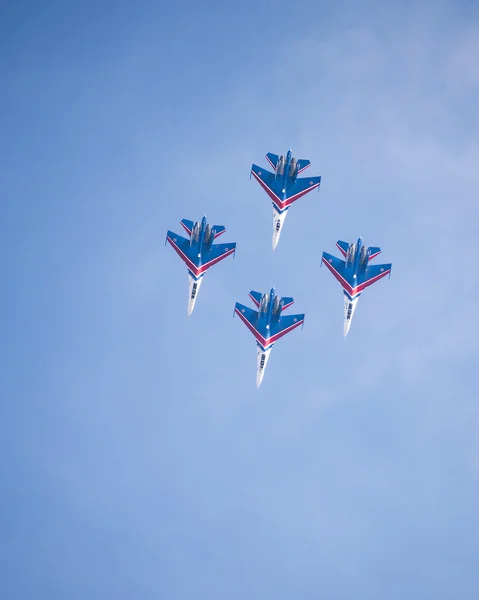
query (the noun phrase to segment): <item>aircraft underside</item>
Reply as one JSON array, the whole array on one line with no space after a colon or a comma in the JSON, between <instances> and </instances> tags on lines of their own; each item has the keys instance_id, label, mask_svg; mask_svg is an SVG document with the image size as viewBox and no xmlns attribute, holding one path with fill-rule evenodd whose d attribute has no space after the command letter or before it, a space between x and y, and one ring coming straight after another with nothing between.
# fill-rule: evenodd
<instances>
[{"instance_id":1,"label":"aircraft underside","mask_svg":"<svg viewBox=\"0 0 479 600\"><path fill-rule=\"evenodd\" d=\"M257 343L257 368L256 387L259 388L263 379L265 369L271 352L272 346L265 350Z\"/></svg>"},{"instance_id":2,"label":"aircraft underside","mask_svg":"<svg viewBox=\"0 0 479 600\"><path fill-rule=\"evenodd\" d=\"M287 213L287 209L280 213L273 204L273 231L272 244L272 248L274 251L277 246Z\"/></svg>"}]
</instances>

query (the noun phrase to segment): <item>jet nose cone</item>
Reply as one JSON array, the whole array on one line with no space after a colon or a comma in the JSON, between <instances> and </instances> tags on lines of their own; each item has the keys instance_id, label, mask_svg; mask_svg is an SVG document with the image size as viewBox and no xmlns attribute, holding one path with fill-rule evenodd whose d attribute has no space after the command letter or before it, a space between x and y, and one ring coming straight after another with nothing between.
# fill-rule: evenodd
<instances>
[{"instance_id":1,"label":"jet nose cone","mask_svg":"<svg viewBox=\"0 0 479 600\"><path fill-rule=\"evenodd\" d=\"M351 323L351 320L345 320L344 325L344 337L346 337L349 331Z\"/></svg>"},{"instance_id":2,"label":"jet nose cone","mask_svg":"<svg viewBox=\"0 0 479 600\"><path fill-rule=\"evenodd\" d=\"M272 250L274 251L277 246L279 239L279 235L275 233L273 234L272 243Z\"/></svg>"},{"instance_id":3,"label":"jet nose cone","mask_svg":"<svg viewBox=\"0 0 479 600\"><path fill-rule=\"evenodd\" d=\"M264 373L263 371L257 373L256 384L256 389L258 390L262 382Z\"/></svg>"},{"instance_id":4,"label":"jet nose cone","mask_svg":"<svg viewBox=\"0 0 479 600\"><path fill-rule=\"evenodd\" d=\"M191 275L189 275L189 285L188 308L188 317L190 317L194 309L201 283L202 283L203 279L202 277L197 280Z\"/></svg>"}]
</instances>

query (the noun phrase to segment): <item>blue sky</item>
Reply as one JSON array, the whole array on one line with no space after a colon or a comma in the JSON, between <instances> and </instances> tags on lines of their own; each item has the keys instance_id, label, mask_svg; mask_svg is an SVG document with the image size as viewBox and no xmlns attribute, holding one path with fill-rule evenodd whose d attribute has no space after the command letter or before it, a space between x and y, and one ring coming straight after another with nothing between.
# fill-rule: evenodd
<instances>
[{"instance_id":1,"label":"blue sky","mask_svg":"<svg viewBox=\"0 0 479 600\"><path fill-rule=\"evenodd\" d=\"M299 2L192 3L122 2L6 2L0 8L0 171L1 341L0 594L3 599L189 598L474 599L479 596L479 407L475 374L479 358L476 278L479 171L479 10L475 3ZM248 178L251 162L263 164L266 151L281 153L289 147L312 162L311 174L323 176L320 194L308 194L291 209L276 252L271 254L271 204L258 185ZM224 238L238 243L236 256L208 272L191 320L187 319L187 272L175 254L163 245L167 228L179 231L181 218L198 219L204 214L228 228ZM249 289L266 290L273 284L281 295L295 296L297 312L306 312L305 327L275 345L260 392L255 389L256 350L253 337L232 314L235 301L247 302ZM367 244L382 246L381 260L393 263L392 277L363 293L347 340L342 340L343 300L339 284L319 265L322 250L334 251L336 239L354 240L360 234Z\"/></svg>"}]
</instances>

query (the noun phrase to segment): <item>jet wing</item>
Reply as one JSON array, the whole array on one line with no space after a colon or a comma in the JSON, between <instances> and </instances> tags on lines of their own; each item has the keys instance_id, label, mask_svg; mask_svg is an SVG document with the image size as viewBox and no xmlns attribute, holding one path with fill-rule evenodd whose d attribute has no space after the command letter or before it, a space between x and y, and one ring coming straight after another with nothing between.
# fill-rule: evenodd
<instances>
[{"instance_id":1,"label":"jet wing","mask_svg":"<svg viewBox=\"0 0 479 600\"><path fill-rule=\"evenodd\" d=\"M220 225L213 225L212 229L216 230L215 231L215 239L221 235L226 231L226 228L224 226Z\"/></svg>"},{"instance_id":2,"label":"jet wing","mask_svg":"<svg viewBox=\"0 0 479 600\"><path fill-rule=\"evenodd\" d=\"M217 263L234 253L236 248L236 243L226 243L224 244L214 244L206 254L203 258L203 263L200 268L200 272L204 272L212 266Z\"/></svg>"},{"instance_id":3,"label":"jet wing","mask_svg":"<svg viewBox=\"0 0 479 600\"><path fill-rule=\"evenodd\" d=\"M279 339L294 329L300 326L304 326L304 322L305 314L297 314L295 315L281 316L276 322L271 324L270 333L269 337L267 339L268 345L275 343Z\"/></svg>"},{"instance_id":4,"label":"jet wing","mask_svg":"<svg viewBox=\"0 0 479 600\"><path fill-rule=\"evenodd\" d=\"M188 268L196 275L196 272L198 268L194 261L193 263L194 253L190 244L190 240L186 239L179 235L171 231L168 230L165 245L170 242L170 244L186 264Z\"/></svg>"},{"instance_id":5,"label":"jet wing","mask_svg":"<svg viewBox=\"0 0 479 600\"><path fill-rule=\"evenodd\" d=\"M353 289L349 282L347 281L345 272L346 268L346 262L326 252L323 252L322 261L328 268L335 277L341 284L348 293L352 294Z\"/></svg>"},{"instance_id":6,"label":"jet wing","mask_svg":"<svg viewBox=\"0 0 479 600\"><path fill-rule=\"evenodd\" d=\"M235 310L234 315L238 315L244 323L253 334L258 341L263 340L265 339L258 333L257 324L259 313L256 311L242 304L237 302L235 305Z\"/></svg>"},{"instance_id":7,"label":"jet wing","mask_svg":"<svg viewBox=\"0 0 479 600\"><path fill-rule=\"evenodd\" d=\"M251 173L258 181L263 187L267 186L268 190L272 186L276 179L276 175L272 173L260 166L253 164L252 166Z\"/></svg>"},{"instance_id":8,"label":"jet wing","mask_svg":"<svg viewBox=\"0 0 479 600\"><path fill-rule=\"evenodd\" d=\"M349 243L344 241L338 240L336 244L336 245L341 252L345 258L349 249L350 245Z\"/></svg>"},{"instance_id":9,"label":"jet wing","mask_svg":"<svg viewBox=\"0 0 479 600\"><path fill-rule=\"evenodd\" d=\"M182 221L181 219L181 224L190 237L191 235L191 233L194 226L194 222L190 220L184 219Z\"/></svg>"},{"instance_id":10,"label":"jet wing","mask_svg":"<svg viewBox=\"0 0 479 600\"><path fill-rule=\"evenodd\" d=\"M259 307L263 294L252 290L249 294L250 297L256 306L257 307Z\"/></svg>"},{"instance_id":11,"label":"jet wing","mask_svg":"<svg viewBox=\"0 0 479 600\"><path fill-rule=\"evenodd\" d=\"M271 153L267 153L266 156L266 158L271 165L274 170L276 171L277 165L279 160L279 156L275 154Z\"/></svg>"},{"instance_id":12,"label":"jet wing","mask_svg":"<svg viewBox=\"0 0 479 600\"><path fill-rule=\"evenodd\" d=\"M309 178L298 178L295 182L287 184L284 189L282 179L276 179L274 174L258 166L253 164L251 173L270 197L274 205L280 213L290 206L292 203L310 191L320 186L321 176Z\"/></svg>"},{"instance_id":13,"label":"jet wing","mask_svg":"<svg viewBox=\"0 0 479 600\"><path fill-rule=\"evenodd\" d=\"M298 159L297 164L298 170L298 174L300 173L310 166L310 161L306 159Z\"/></svg>"},{"instance_id":14,"label":"jet wing","mask_svg":"<svg viewBox=\"0 0 479 600\"><path fill-rule=\"evenodd\" d=\"M380 279L388 275L390 276L392 265L391 263L387 264L377 265L372 265L368 266L366 270L361 272L358 274L357 291L356 293L362 292L365 288L371 285Z\"/></svg>"}]
</instances>

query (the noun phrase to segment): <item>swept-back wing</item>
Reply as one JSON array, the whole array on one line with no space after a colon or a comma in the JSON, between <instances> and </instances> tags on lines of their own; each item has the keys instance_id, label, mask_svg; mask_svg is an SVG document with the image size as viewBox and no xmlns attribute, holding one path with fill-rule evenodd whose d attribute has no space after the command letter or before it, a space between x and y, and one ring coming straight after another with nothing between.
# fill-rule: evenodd
<instances>
[{"instance_id":1,"label":"swept-back wing","mask_svg":"<svg viewBox=\"0 0 479 600\"><path fill-rule=\"evenodd\" d=\"M200 271L203 272L215 264L219 262L235 252L236 247L236 243L227 243L223 244L215 244L211 246L211 248L203 258L203 263L200 268Z\"/></svg>"},{"instance_id":2,"label":"swept-back wing","mask_svg":"<svg viewBox=\"0 0 479 600\"><path fill-rule=\"evenodd\" d=\"M335 277L347 291L353 290L351 286L345 277L345 272L346 262L326 252L323 252L322 261L328 268Z\"/></svg>"},{"instance_id":3,"label":"swept-back wing","mask_svg":"<svg viewBox=\"0 0 479 600\"><path fill-rule=\"evenodd\" d=\"M193 271L197 268L195 264L192 260L192 251L189 240L169 230L168 229L165 245L170 242L170 244L186 264L188 268Z\"/></svg>"},{"instance_id":4,"label":"swept-back wing","mask_svg":"<svg viewBox=\"0 0 479 600\"><path fill-rule=\"evenodd\" d=\"M281 316L276 322L271 324L270 329L269 337L267 339L267 344L270 345L274 343L279 339L294 329L300 326L304 326L304 322L305 314L298 314L294 315Z\"/></svg>"},{"instance_id":5,"label":"swept-back wing","mask_svg":"<svg viewBox=\"0 0 479 600\"><path fill-rule=\"evenodd\" d=\"M358 274L358 279L357 284L356 293L362 292L365 288L371 285L380 279L391 273L392 263L387 264L375 265L368 265L367 269L363 271Z\"/></svg>"},{"instance_id":6,"label":"swept-back wing","mask_svg":"<svg viewBox=\"0 0 479 600\"><path fill-rule=\"evenodd\" d=\"M235 305L235 313L240 317L243 322L253 334L258 342L262 343L264 339L259 332L257 326L259 314L258 312L240 303L236 302Z\"/></svg>"}]
</instances>

